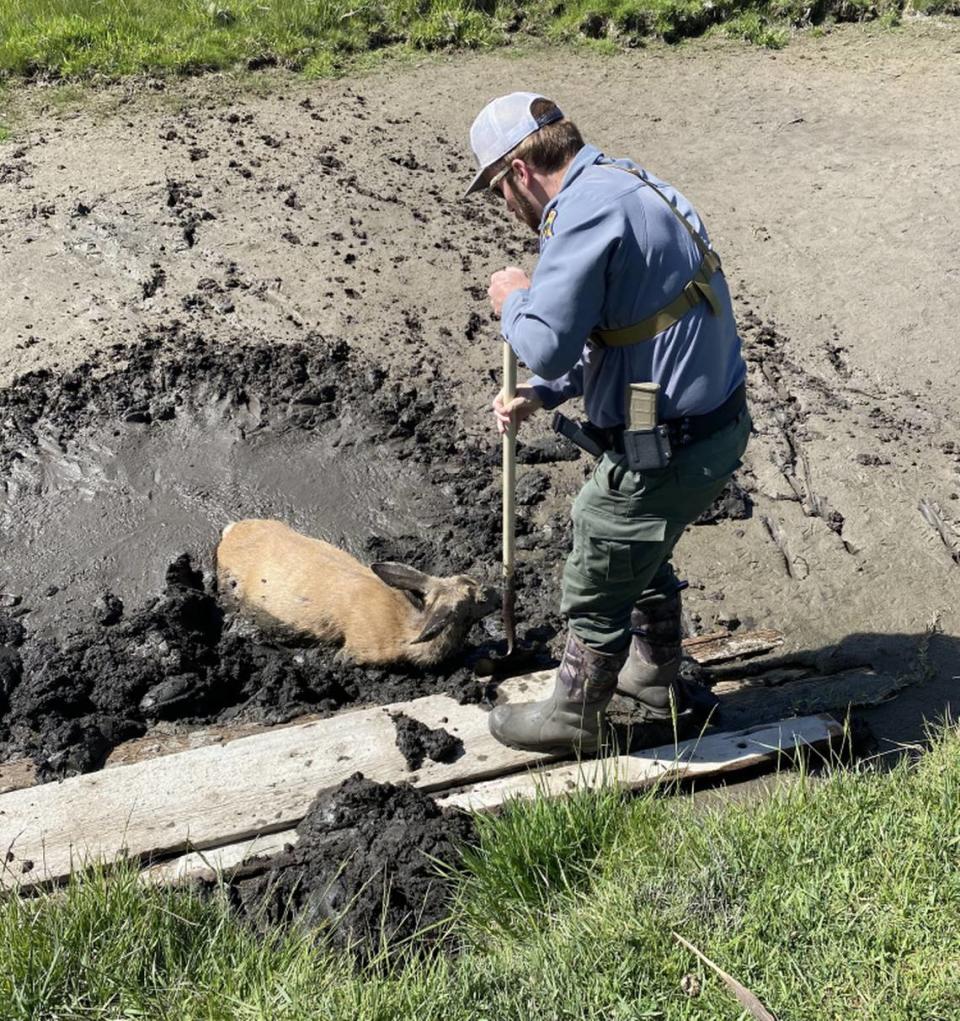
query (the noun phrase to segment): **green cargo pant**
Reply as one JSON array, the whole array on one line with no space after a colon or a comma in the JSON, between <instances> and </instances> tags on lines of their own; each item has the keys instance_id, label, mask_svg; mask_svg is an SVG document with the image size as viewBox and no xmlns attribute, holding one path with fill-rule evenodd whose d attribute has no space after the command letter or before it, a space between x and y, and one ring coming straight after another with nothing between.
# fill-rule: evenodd
<instances>
[{"instance_id":1,"label":"green cargo pant","mask_svg":"<svg viewBox=\"0 0 960 1021\"><path fill-rule=\"evenodd\" d=\"M568 617L570 629L589 647L605 652L618 652L630 642L629 623L632 608L637 601L653 602L671 593L677 585L669 556L686 527L711 505L741 462L752 425L746 411L735 421L703 441L677 449L669 467L642 473L629 470L622 455L607 452L597 463L592 477L585 483L573 505L574 544L564 569L561 612Z\"/></svg>"}]
</instances>

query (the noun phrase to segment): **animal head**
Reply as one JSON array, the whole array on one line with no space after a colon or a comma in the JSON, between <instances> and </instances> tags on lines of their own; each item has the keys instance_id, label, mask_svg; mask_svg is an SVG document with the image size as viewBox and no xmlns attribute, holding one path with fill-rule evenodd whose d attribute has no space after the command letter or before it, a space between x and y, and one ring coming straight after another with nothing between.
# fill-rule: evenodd
<instances>
[{"instance_id":1,"label":"animal head","mask_svg":"<svg viewBox=\"0 0 960 1021\"><path fill-rule=\"evenodd\" d=\"M422 628L412 644L430 643L444 635L453 638L464 634L472 622L493 612L497 605L497 592L493 587L485 585L466 575L457 575L443 578L431 576L410 566L392 562L379 562L370 565L373 572L387 585L402 592L416 611L422 614Z\"/></svg>"}]
</instances>

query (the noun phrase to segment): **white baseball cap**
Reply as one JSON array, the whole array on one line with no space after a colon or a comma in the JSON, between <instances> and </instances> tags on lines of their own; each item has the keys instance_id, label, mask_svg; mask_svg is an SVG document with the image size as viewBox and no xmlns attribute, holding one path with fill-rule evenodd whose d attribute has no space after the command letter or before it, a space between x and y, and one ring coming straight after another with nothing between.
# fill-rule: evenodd
<instances>
[{"instance_id":1,"label":"white baseball cap","mask_svg":"<svg viewBox=\"0 0 960 1021\"><path fill-rule=\"evenodd\" d=\"M531 112L531 105L536 100L546 98L538 94L527 92L515 92L493 100L484 107L473 122L470 132L471 147L480 170L464 195L469 195L485 187L489 181L493 165L513 149L525 138L546 125L562 118L563 114L556 106L538 119Z\"/></svg>"}]
</instances>

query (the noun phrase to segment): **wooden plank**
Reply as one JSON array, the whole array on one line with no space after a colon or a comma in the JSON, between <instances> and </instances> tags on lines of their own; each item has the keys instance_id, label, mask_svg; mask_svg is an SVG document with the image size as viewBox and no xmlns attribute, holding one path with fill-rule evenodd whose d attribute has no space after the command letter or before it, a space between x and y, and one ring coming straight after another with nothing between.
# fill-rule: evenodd
<instances>
[{"instance_id":1,"label":"wooden plank","mask_svg":"<svg viewBox=\"0 0 960 1021\"><path fill-rule=\"evenodd\" d=\"M714 690L721 700L721 710L724 721L736 727L756 718L758 714L781 717L794 714L843 713L850 707L873 706L889 700L910 683L909 678L890 675L867 668L859 668L833 674L808 676L780 683L777 674L768 686L762 674L740 682L727 681L717 684Z\"/></svg>"},{"instance_id":2,"label":"wooden plank","mask_svg":"<svg viewBox=\"0 0 960 1021\"><path fill-rule=\"evenodd\" d=\"M201 727L180 725L175 729L167 729L162 725L145 736L124 741L114 747L108 755L102 768L109 769L139 761L157 758L212 744L222 744L271 729L302 724L320 718L317 714L305 714L288 722L279 724L253 723L231 724L216 724ZM0 764L0 795L36 785L36 765L29 759L13 759Z\"/></svg>"},{"instance_id":3,"label":"wooden plank","mask_svg":"<svg viewBox=\"0 0 960 1021\"><path fill-rule=\"evenodd\" d=\"M710 687L713 693L722 698L727 693L740 691L752 687L773 687L787 684L813 676L814 672L811 668L802 667L778 667L766 669L761 672L738 675L735 668L729 673L719 675L720 679L714 680ZM731 677L736 679L727 680L723 677ZM712 678L717 678L718 674L712 674Z\"/></svg>"},{"instance_id":4,"label":"wooden plank","mask_svg":"<svg viewBox=\"0 0 960 1021\"><path fill-rule=\"evenodd\" d=\"M801 747L821 748L842 736L842 728L833 718L821 715L787 720L733 732L713 734L685 742L616 757L538 767L523 772L474 784L437 797L438 804L476 810L493 810L510 797L531 798L540 793L553 797L578 789L593 787L612 778L628 789L637 789L671 778L706 777L734 772L765 763L775 764L780 755L791 754ZM292 829L253 842L245 841L151 865L143 871L144 880L168 884L193 879L214 879L218 873L227 875L253 854L268 857L297 842L298 834Z\"/></svg>"},{"instance_id":5,"label":"wooden plank","mask_svg":"<svg viewBox=\"0 0 960 1021\"><path fill-rule=\"evenodd\" d=\"M150 883L169 885L194 880L212 880L219 876L229 877L234 870L245 861L256 856L268 858L280 853L287 846L294 846L299 836L294 828L275 833L203 851L190 852L170 860L149 865L141 871L141 878Z\"/></svg>"},{"instance_id":6,"label":"wooden plank","mask_svg":"<svg viewBox=\"0 0 960 1021\"><path fill-rule=\"evenodd\" d=\"M0 875L0 889L61 879L76 867L93 860L111 862L121 855L144 857L223 845L286 829L302 818L318 790L336 785L357 770L376 781L410 781L428 790L442 789L498 775L543 760L546 756L512 750L500 745L488 732L487 713L478 706L461 706L444 694L340 715L307 724L270 731L220 745L213 745L5 794L0 799L0 853L7 856ZM452 764L428 762L415 774L410 773L395 743L395 726L387 713L400 711L432 727L443 726L463 741L465 753ZM525 697L541 697L552 681L551 671L521 679ZM505 684L507 693L519 685Z\"/></svg>"},{"instance_id":7,"label":"wooden plank","mask_svg":"<svg viewBox=\"0 0 960 1021\"><path fill-rule=\"evenodd\" d=\"M162 725L146 735L123 742L114 747L106 758L103 768L114 768L140 761L178 753L213 744L222 744L256 734L293 725L301 725L322 718L318 713L303 715L293 720L278 724L250 723L213 724L202 727L177 725L168 729Z\"/></svg>"},{"instance_id":8,"label":"wooden plank","mask_svg":"<svg viewBox=\"0 0 960 1021\"><path fill-rule=\"evenodd\" d=\"M843 736L842 727L829 715L817 715L790 719L731 732L709 734L682 742L620 756L577 763L564 763L497 778L437 798L438 804L477 811L495 808L509 798L531 798L538 795L557 796L579 789L592 788L614 780L626 788L637 789L668 780L715 776L777 761L781 755L792 753L802 747L821 747Z\"/></svg>"},{"instance_id":9,"label":"wooden plank","mask_svg":"<svg viewBox=\"0 0 960 1021\"><path fill-rule=\"evenodd\" d=\"M685 639L682 644L685 653L701 665L708 665L768 652L781 646L784 641L783 633L773 629L759 629L742 632L719 631Z\"/></svg>"}]
</instances>

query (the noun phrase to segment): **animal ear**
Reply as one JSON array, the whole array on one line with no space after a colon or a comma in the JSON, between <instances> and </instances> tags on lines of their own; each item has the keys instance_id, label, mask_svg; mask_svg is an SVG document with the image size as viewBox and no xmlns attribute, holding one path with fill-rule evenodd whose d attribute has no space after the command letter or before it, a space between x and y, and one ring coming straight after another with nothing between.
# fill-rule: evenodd
<instances>
[{"instance_id":1,"label":"animal ear","mask_svg":"<svg viewBox=\"0 0 960 1021\"><path fill-rule=\"evenodd\" d=\"M418 594L410 590L402 589L404 590L400 590L402 594L416 611L423 612L425 605L423 598Z\"/></svg>"},{"instance_id":2,"label":"animal ear","mask_svg":"<svg viewBox=\"0 0 960 1021\"><path fill-rule=\"evenodd\" d=\"M435 639L455 619L456 615L450 608L437 608L426 620L419 636L411 644L419 644Z\"/></svg>"},{"instance_id":3,"label":"animal ear","mask_svg":"<svg viewBox=\"0 0 960 1021\"><path fill-rule=\"evenodd\" d=\"M390 587L407 592L412 592L421 596L425 595L430 581L430 577L414 568L403 564L392 562L377 562L370 565L370 569L375 573L378 578Z\"/></svg>"}]
</instances>

